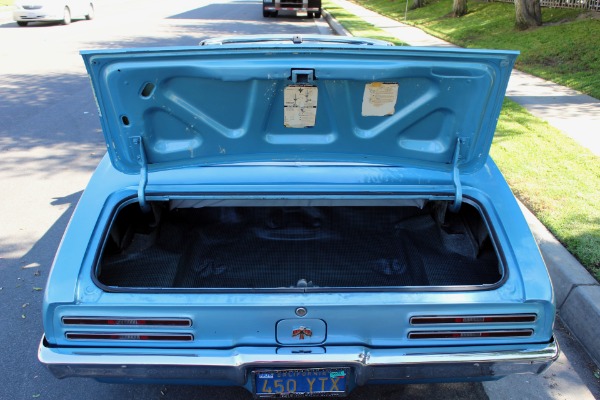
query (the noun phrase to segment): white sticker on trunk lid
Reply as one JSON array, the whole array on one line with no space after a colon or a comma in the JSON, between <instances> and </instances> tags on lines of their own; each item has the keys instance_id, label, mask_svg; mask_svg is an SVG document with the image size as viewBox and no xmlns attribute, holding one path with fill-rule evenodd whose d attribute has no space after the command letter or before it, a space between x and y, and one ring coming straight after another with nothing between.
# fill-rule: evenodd
<instances>
[{"instance_id":1,"label":"white sticker on trunk lid","mask_svg":"<svg viewBox=\"0 0 600 400\"><path fill-rule=\"evenodd\" d=\"M365 85L362 107L362 116L380 116L393 115L395 111L395 106L398 94L398 83L393 83L373 82Z\"/></svg>"},{"instance_id":2,"label":"white sticker on trunk lid","mask_svg":"<svg viewBox=\"0 0 600 400\"><path fill-rule=\"evenodd\" d=\"M316 86L304 85L290 85L285 88L284 93L284 126L290 128L300 128L311 127L315 125L317 108L318 89Z\"/></svg>"}]
</instances>

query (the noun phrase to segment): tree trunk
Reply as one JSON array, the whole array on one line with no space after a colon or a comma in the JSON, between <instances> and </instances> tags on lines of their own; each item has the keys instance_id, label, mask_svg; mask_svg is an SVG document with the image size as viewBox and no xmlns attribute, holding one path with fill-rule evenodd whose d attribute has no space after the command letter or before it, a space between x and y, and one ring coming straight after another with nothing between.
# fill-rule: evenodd
<instances>
[{"instance_id":1,"label":"tree trunk","mask_svg":"<svg viewBox=\"0 0 600 400\"><path fill-rule=\"evenodd\" d=\"M460 17L466 15L467 11L467 0L454 0L453 3L453 16L456 17Z\"/></svg>"},{"instance_id":2,"label":"tree trunk","mask_svg":"<svg viewBox=\"0 0 600 400\"><path fill-rule=\"evenodd\" d=\"M524 30L528 29L532 27L541 26L542 22L541 7L540 0L514 0L515 6L516 20L515 25L516 29L520 30Z\"/></svg>"},{"instance_id":3,"label":"tree trunk","mask_svg":"<svg viewBox=\"0 0 600 400\"><path fill-rule=\"evenodd\" d=\"M411 9L416 9L422 7L423 7L424 3L425 0L413 0L412 6Z\"/></svg>"}]
</instances>

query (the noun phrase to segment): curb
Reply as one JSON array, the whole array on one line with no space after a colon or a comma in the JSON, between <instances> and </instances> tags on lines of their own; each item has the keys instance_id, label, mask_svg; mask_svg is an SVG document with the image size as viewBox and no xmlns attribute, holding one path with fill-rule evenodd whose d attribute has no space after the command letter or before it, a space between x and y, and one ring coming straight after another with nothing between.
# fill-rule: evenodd
<instances>
[{"instance_id":1,"label":"curb","mask_svg":"<svg viewBox=\"0 0 600 400\"><path fill-rule=\"evenodd\" d=\"M322 9L322 14L326 21L334 32L335 35L342 36L353 36L350 32L343 27L335 18L331 16L331 14L324 9Z\"/></svg>"},{"instance_id":2,"label":"curb","mask_svg":"<svg viewBox=\"0 0 600 400\"><path fill-rule=\"evenodd\" d=\"M600 366L600 343L598 331L600 324L600 285L580 263L562 245L547 229L525 206L518 202L537 243L546 265L553 285L557 314L573 334L581 343L596 364ZM327 12L323 9L323 15L336 35L353 36Z\"/></svg>"}]
</instances>

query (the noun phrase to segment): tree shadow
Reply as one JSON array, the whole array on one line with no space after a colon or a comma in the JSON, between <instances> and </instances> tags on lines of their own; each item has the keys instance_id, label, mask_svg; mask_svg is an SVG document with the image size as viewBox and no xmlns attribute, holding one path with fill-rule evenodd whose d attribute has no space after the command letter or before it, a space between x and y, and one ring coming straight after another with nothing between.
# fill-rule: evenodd
<instances>
[{"instance_id":1,"label":"tree shadow","mask_svg":"<svg viewBox=\"0 0 600 400\"><path fill-rule=\"evenodd\" d=\"M19 262L24 265L38 265L40 269L47 273L50 267L54 253L54 250L58 248L60 241L68 223L83 191L78 191L62 197L53 198L50 204L53 206L67 206L61 215L35 244L31 247L29 251L20 258Z\"/></svg>"},{"instance_id":2,"label":"tree shadow","mask_svg":"<svg viewBox=\"0 0 600 400\"><path fill-rule=\"evenodd\" d=\"M66 73L54 76L25 74L21 75L4 75L2 79L11 83L4 88L0 101L0 152L2 152L3 177L24 177L39 173L51 177L54 171L64 169L91 171L105 150L105 145L101 131L96 107L88 79L83 75Z\"/></svg>"}]
</instances>

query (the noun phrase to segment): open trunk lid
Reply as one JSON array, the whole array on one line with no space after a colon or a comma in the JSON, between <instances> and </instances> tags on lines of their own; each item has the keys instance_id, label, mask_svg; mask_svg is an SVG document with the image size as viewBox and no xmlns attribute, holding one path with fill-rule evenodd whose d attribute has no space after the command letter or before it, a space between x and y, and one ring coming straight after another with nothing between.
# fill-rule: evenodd
<instances>
[{"instance_id":1,"label":"open trunk lid","mask_svg":"<svg viewBox=\"0 0 600 400\"><path fill-rule=\"evenodd\" d=\"M192 166L239 163L306 162L389 164L468 173L481 168L487 157L516 53L511 51L417 48L313 41L299 44L272 42L148 49L83 51L82 55L91 78L101 117L102 127L112 163L119 170L129 174Z\"/></svg>"}]
</instances>

